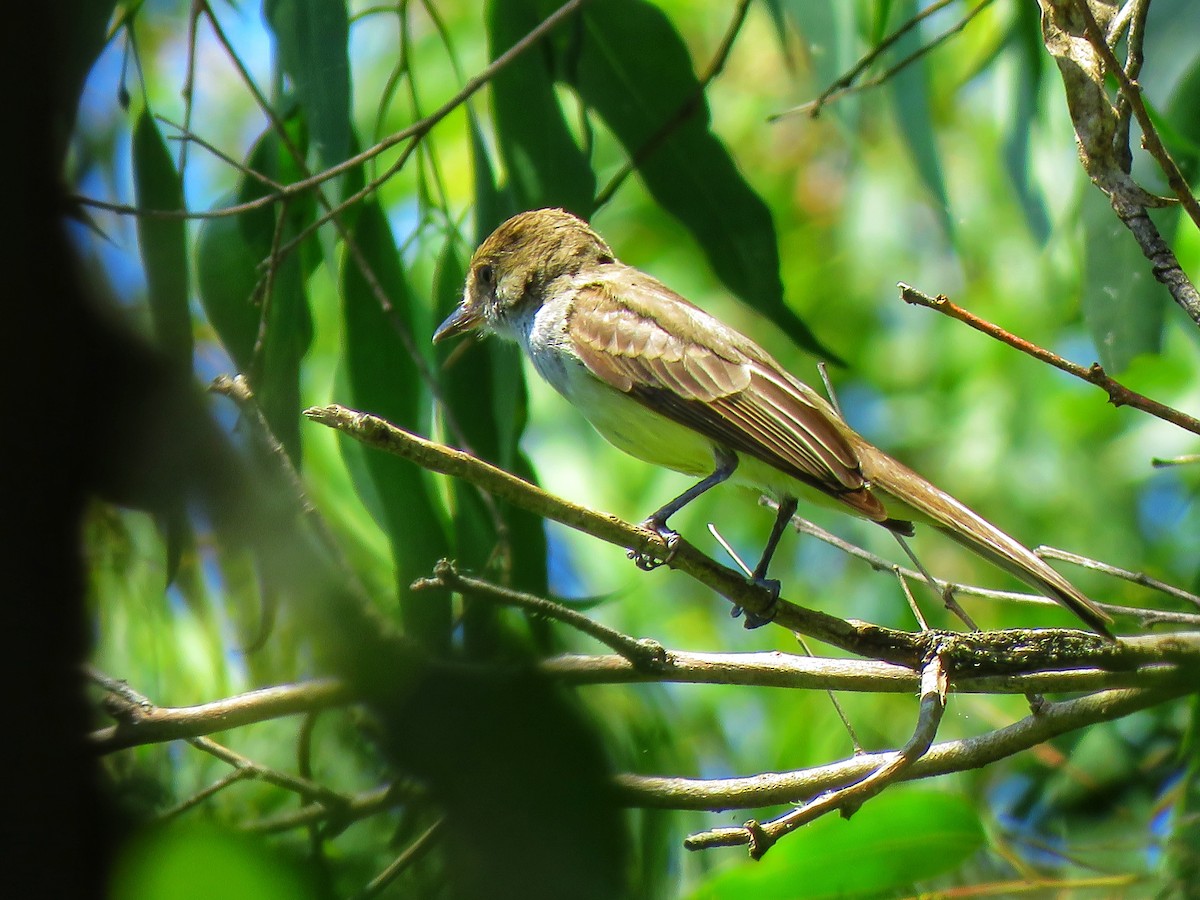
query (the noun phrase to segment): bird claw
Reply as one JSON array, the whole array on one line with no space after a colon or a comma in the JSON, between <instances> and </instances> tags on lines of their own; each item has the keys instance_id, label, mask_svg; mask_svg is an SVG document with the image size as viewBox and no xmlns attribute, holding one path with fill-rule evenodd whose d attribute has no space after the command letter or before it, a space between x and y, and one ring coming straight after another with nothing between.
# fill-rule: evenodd
<instances>
[{"instance_id":1,"label":"bird claw","mask_svg":"<svg viewBox=\"0 0 1200 900\"><path fill-rule=\"evenodd\" d=\"M653 553L648 551L631 549L627 551L627 557L632 560L638 568L644 571L650 571L668 563L673 559L677 551L680 538L678 533L653 520L648 519L640 524L640 527L653 532L663 540L667 548L666 555L660 559Z\"/></svg>"},{"instance_id":2,"label":"bird claw","mask_svg":"<svg viewBox=\"0 0 1200 900\"><path fill-rule=\"evenodd\" d=\"M731 618L737 618L745 615L744 628L748 630L756 629L772 622L776 616L778 602L781 592L781 582L776 579L767 579L759 577L755 577L750 581L757 586L764 589L770 594L771 598L765 615L760 614L746 610L742 607L736 605L731 611Z\"/></svg>"}]
</instances>

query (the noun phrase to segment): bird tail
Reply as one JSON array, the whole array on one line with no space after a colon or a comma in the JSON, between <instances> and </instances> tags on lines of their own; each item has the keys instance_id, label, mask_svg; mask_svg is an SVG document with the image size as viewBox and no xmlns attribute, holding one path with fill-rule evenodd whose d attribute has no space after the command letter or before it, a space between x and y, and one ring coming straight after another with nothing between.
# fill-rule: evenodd
<instances>
[{"instance_id":1,"label":"bird tail","mask_svg":"<svg viewBox=\"0 0 1200 900\"><path fill-rule=\"evenodd\" d=\"M917 514L916 519L926 521L959 543L1007 571L1068 609L1093 630L1111 639L1111 617L1098 607L1060 574L1022 544L916 473L860 438L855 444L864 473L875 488L899 500L903 505Z\"/></svg>"}]
</instances>

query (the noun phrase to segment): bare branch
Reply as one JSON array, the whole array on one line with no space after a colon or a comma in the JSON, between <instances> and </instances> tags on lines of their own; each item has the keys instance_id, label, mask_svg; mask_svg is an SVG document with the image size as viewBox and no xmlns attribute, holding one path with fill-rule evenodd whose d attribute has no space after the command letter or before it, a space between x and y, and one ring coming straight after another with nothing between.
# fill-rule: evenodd
<instances>
[{"instance_id":1,"label":"bare branch","mask_svg":"<svg viewBox=\"0 0 1200 900\"><path fill-rule=\"evenodd\" d=\"M1035 548L1034 552L1044 558L1056 559L1158 591L1174 598L1200 607L1200 596L1163 582L1142 572L1136 572L1063 550L1043 545Z\"/></svg>"},{"instance_id":2,"label":"bare branch","mask_svg":"<svg viewBox=\"0 0 1200 900\"><path fill-rule=\"evenodd\" d=\"M216 218L240 214L266 207L295 195L301 194L352 170L404 141L424 135L488 83L501 71L589 1L585 0L569 0L519 41L475 75L454 95L430 115L390 135L369 148L320 172L286 186L280 191L243 203L208 211L170 210L151 210L78 196L67 198L72 202L103 209L120 214L168 218Z\"/></svg>"},{"instance_id":3,"label":"bare branch","mask_svg":"<svg viewBox=\"0 0 1200 900\"><path fill-rule=\"evenodd\" d=\"M624 802L631 806L716 811L796 802L861 780L894 756L891 752L864 754L833 764L789 772L760 774L754 776L714 780L623 775L616 779ZM915 780L978 768L1010 756L1065 733L1100 722L1113 720L1186 694L1195 688L1176 687L1171 689L1132 689L1105 691L1075 699L1045 704L1042 709L1011 725L980 736L937 743L902 775L901 780Z\"/></svg>"},{"instance_id":4,"label":"bare branch","mask_svg":"<svg viewBox=\"0 0 1200 900\"><path fill-rule=\"evenodd\" d=\"M1140 39L1141 23L1144 19L1144 9L1140 18L1135 16L1133 20L1138 26L1139 37L1135 38L1131 32L1131 75L1124 69L1108 44L1105 34L1088 4L1088 0L1073 0L1075 8L1083 20L1086 34L1092 46L1103 62L1103 68L1117 80L1123 100L1128 104L1142 131L1144 147L1158 163L1176 197L1196 226L1200 229L1200 204L1163 143L1141 97L1141 88L1134 80L1141 66Z\"/></svg>"},{"instance_id":5,"label":"bare branch","mask_svg":"<svg viewBox=\"0 0 1200 900\"><path fill-rule=\"evenodd\" d=\"M1122 95L1141 125L1146 145L1162 168L1177 197L1196 224L1200 226L1200 207L1159 139L1142 102L1139 89L1122 68L1105 39L1105 30L1111 26L1113 8L1101 5L1105 21L1097 21L1086 0L1041 0L1043 41L1058 66L1075 132L1081 162L1090 179L1108 196L1115 213L1133 235L1147 260L1156 279L1165 285L1176 303L1200 325L1200 295L1147 213L1147 209L1175 202L1154 196L1135 183L1129 173L1130 149L1119 111L1110 103L1105 86L1106 71L1118 80Z\"/></svg>"},{"instance_id":6,"label":"bare branch","mask_svg":"<svg viewBox=\"0 0 1200 900\"><path fill-rule=\"evenodd\" d=\"M937 0L905 22L862 57L853 67L830 84L816 99L768 117L771 122L793 115L806 114L813 118L818 117L824 106L845 96L884 84L906 67L927 54L954 35L962 31L970 21L991 4L992 0L981 0L955 24L890 67L878 76L861 82L857 80L882 54L922 21L950 4L953 0Z\"/></svg>"},{"instance_id":7,"label":"bare branch","mask_svg":"<svg viewBox=\"0 0 1200 900\"><path fill-rule=\"evenodd\" d=\"M655 669L670 665L670 660L660 643L647 639L637 639L607 627L559 603L496 585L486 581L459 574L452 563L443 559L435 565L433 578L420 580L411 585L415 591L435 586L491 601L521 608L534 613L558 620L603 643L637 666Z\"/></svg>"},{"instance_id":8,"label":"bare branch","mask_svg":"<svg viewBox=\"0 0 1200 900\"><path fill-rule=\"evenodd\" d=\"M117 724L93 732L88 740L96 754L105 754L137 745L205 735L275 718L341 705L349 701L351 693L343 683L333 680L320 680L266 688L197 706L171 709L157 707L146 702L135 705L123 697L124 708L112 711L118 719Z\"/></svg>"},{"instance_id":9,"label":"bare branch","mask_svg":"<svg viewBox=\"0 0 1200 900\"><path fill-rule=\"evenodd\" d=\"M861 655L916 668L935 648L940 650L952 672L963 666L978 672L1027 671L1039 665L1046 668L1098 665L1120 669L1137 663L1146 649L1138 643L1114 643L1094 634L1071 629L1020 629L962 634L935 630L914 634L860 622L850 622L773 597L770 593L680 539L669 564L719 593L733 604L771 618L774 623ZM370 415L334 405L307 409L303 415L372 446L407 459L431 471L460 478L529 511L621 547L666 556L663 540L655 533L557 498L529 483L461 451L441 446Z\"/></svg>"},{"instance_id":10,"label":"bare branch","mask_svg":"<svg viewBox=\"0 0 1200 900\"><path fill-rule=\"evenodd\" d=\"M861 780L821 795L793 810L767 823L751 820L740 828L720 828L692 836L685 841L685 846L691 849L748 844L751 858L760 859L780 839L805 824L838 809L847 819L864 803L881 792L890 784L898 780L930 748L944 714L948 684L946 671L939 656L935 653L922 669L920 704L917 723L912 736L903 748Z\"/></svg>"},{"instance_id":11,"label":"bare branch","mask_svg":"<svg viewBox=\"0 0 1200 900\"><path fill-rule=\"evenodd\" d=\"M1200 436L1200 420L1129 389L1107 375L1097 362L1086 368L1008 332L955 304L943 295L932 297L900 281L897 286L904 302L929 308L962 322L985 334L1058 369L1103 389L1114 406L1129 406L1150 414Z\"/></svg>"}]
</instances>

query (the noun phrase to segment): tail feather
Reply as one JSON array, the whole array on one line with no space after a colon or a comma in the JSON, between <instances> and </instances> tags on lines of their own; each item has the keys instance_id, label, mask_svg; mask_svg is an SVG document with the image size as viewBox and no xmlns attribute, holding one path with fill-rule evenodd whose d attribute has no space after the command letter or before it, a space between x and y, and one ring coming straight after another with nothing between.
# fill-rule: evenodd
<instances>
[{"instance_id":1,"label":"tail feather","mask_svg":"<svg viewBox=\"0 0 1200 900\"><path fill-rule=\"evenodd\" d=\"M861 439L856 444L863 471L874 489L891 496L884 501L895 515L889 499L894 498L904 507L969 549L1004 569L1068 609L1094 631L1111 639L1110 617L1043 560L1019 542L911 470Z\"/></svg>"}]
</instances>

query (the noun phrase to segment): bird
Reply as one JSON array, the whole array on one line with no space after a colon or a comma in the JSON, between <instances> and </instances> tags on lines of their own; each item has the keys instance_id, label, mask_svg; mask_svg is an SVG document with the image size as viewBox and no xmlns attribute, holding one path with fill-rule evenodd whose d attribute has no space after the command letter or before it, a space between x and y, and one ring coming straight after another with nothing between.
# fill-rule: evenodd
<instances>
[{"instance_id":1,"label":"bird","mask_svg":"<svg viewBox=\"0 0 1200 900\"><path fill-rule=\"evenodd\" d=\"M829 402L780 364L758 344L645 273L620 261L605 240L583 219L561 208L525 211L504 221L478 246L469 263L462 300L433 334L434 344L465 333L490 333L517 343L538 374L584 415L611 444L638 459L701 479L640 523L666 541L668 560L680 537L667 525L671 515L722 481L746 485L778 501L776 520L752 579L779 597L779 582L766 577L771 558L801 499L840 509L904 537L913 533L913 522L927 523L1059 603L1097 633L1111 638L1110 617L1059 573L1015 539L859 435ZM652 568L666 560L630 551L641 568ZM767 618L748 619L747 626L764 624Z\"/></svg>"}]
</instances>

